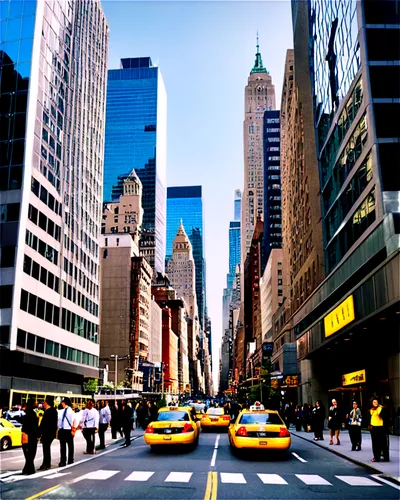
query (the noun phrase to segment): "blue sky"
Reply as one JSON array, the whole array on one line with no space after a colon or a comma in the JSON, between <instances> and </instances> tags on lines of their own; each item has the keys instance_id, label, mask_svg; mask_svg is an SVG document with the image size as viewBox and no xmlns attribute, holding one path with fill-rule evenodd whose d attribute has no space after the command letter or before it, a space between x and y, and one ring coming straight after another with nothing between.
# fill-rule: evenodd
<instances>
[{"instance_id":1,"label":"blue sky","mask_svg":"<svg viewBox=\"0 0 400 500\"><path fill-rule=\"evenodd\" d=\"M207 305L212 322L214 379L217 383L222 324L222 291L225 286L228 269L228 235L229 221L233 219L234 189L243 189L243 148L244 88L254 61L257 29L264 66L269 70L275 85L277 107L280 102L286 49L293 47L290 2L285 0L269 1L126 1L102 1L110 29L109 70L119 68L119 58L149 56L159 67L163 76L168 98L167 186L202 184L205 210L204 222L207 275Z\"/></svg>"}]
</instances>

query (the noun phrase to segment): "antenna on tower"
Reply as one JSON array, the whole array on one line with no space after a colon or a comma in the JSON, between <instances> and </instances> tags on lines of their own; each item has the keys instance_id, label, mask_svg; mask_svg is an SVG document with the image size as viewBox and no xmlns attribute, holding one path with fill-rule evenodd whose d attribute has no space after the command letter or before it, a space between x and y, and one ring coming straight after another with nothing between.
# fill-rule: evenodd
<instances>
[{"instance_id":1,"label":"antenna on tower","mask_svg":"<svg viewBox=\"0 0 400 500\"><path fill-rule=\"evenodd\" d=\"M257 50L257 53L259 53L259 38L258 29L257 31L257 38L256 36L257 42L256 46Z\"/></svg>"}]
</instances>

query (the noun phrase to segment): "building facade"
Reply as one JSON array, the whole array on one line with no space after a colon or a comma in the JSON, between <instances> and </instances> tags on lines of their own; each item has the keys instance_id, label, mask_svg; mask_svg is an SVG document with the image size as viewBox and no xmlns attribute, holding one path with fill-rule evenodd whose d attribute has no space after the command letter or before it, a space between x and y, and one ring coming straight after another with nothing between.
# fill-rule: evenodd
<instances>
[{"instance_id":1,"label":"building facade","mask_svg":"<svg viewBox=\"0 0 400 500\"><path fill-rule=\"evenodd\" d=\"M64 392L81 393L83 378L89 376L98 377L99 279L99 248L104 145L104 129L107 75L108 26L99 1L87 1L85 11L76 4L63 4L52 2L2 2L0 25L1 41L1 163L0 167L1 243L0 295L1 299L1 380L2 396L9 394L13 376L13 388L51 393Z\"/></svg>"},{"instance_id":2,"label":"building facade","mask_svg":"<svg viewBox=\"0 0 400 500\"><path fill-rule=\"evenodd\" d=\"M171 260L173 253L173 244L176 233L176 228L179 226L181 219L186 231L192 246L193 257L195 262L196 280L196 293L199 319L202 327L205 328L205 309L206 305L205 262L203 209L202 186L178 186L178 187L167 187L167 232L166 255L166 261Z\"/></svg>"},{"instance_id":3,"label":"building facade","mask_svg":"<svg viewBox=\"0 0 400 500\"><path fill-rule=\"evenodd\" d=\"M166 141L167 119L167 97L160 69L154 66L149 57L122 59L120 69L108 70L104 185L103 193L105 202L117 201L123 191L123 182L134 167L143 185L143 229L154 233L155 254L149 253L151 267L157 272L164 272L165 262L166 200Z\"/></svg>"},{"instance_id":4,"label":"building facade","mask_svg":"<svg viewBox=\"0 0 400 500\"><path fill-rule=\"evenodd\" d=\"M278 110L264 112L263 129L264 151L264 225L263 248L262 270L263 272L266 266L271 250L282 248L282 244L281 189L280 154L280 111Z\"/></svg>"},{"instance_id":5,"label":"building facade","mask_svg":"<svg viewBox=\"0 0 400 500\"><path fill-rule=\"evenodd\" d=\"M250 73L245 91L245 100L243 137L244 151L244 186L242 198L242 216L241 261L243 265L250 247L253 233L258 215L263 214L264 210L264 156L263 123L265 111L275 109L275 89L272 83L272 77L263 65L257 38L257 49L255 63Z\"/></svg>"}]
</instances>

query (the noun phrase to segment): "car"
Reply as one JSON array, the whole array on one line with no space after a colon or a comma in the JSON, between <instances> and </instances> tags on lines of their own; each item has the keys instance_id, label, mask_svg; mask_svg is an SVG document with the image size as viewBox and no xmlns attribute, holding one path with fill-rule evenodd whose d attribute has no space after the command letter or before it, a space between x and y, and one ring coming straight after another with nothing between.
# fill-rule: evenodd
<instances>
[{"instance_id":1,"label":"car","mask_svg":"<svg viewBox=\"0 0 400 500\"><path fill-rule=\"evenodd\" d=\"M5 418L10 421L11 420L15 420L20 421L21 417L25 415L25 412L19 408L18 407L14 407L5 412L4 418Z\"/></svg>"},{"instance_id":2,"label":"car","mask_svg":"<svg viewBox=\"0 0 400 500\"><path fill-rule=\"evenodd\" d=\"M237 454L238 450L252 449L267 450L273 450L282 452L286 452L290 447L291 443L291 435L284 422L277 411L273 410L265 410L264 405L258 404L250 407L241 411L234 422L229 427L228 434L231 450L233 454Z\"/></svg>"},{"instance_id":3,"label":"car","mask_svg":"<svg viewBox=\"0 0 400 500\"><path fill-rule=\"evenodd\" d=\"M202 414L201 422L201 426L203 430L218 427L222 427L229 428L231 418L230 415L225 415L224 408L209 408L203 416Z\"/></svg>"},{"instance_id":4,"label":"car","mask_svg":"<svg viewBox=\"0 0 400 500\"><path fill-rule=\"evenodd\" d=\"M5 451L9 449L14 446L22 446L21 438L22 439L21 427L14 426L11 422L4 418L0 418L0 450Z\"/></svg>"},{"instance_id":5,"label":"car","mask_svg":"<svg viewBox=\"0 0 400 500\"><path fill-rule=\"evenodd\" d=\"M182 445L191 447L193 449L198 445L200 430L193 416L191 407L171 407L164 407L159 409L157 419L149 424L146 429L144 435L145 444L150 445L152 450L156 450L159 446Z\"/></svg>"}]
</instances>

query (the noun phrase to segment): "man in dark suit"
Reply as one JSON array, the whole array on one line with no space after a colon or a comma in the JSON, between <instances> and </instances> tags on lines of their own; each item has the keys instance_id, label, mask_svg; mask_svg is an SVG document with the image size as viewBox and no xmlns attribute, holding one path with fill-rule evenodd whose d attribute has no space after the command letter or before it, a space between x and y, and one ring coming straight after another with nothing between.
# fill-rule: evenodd
<instances>
[{"instance_id":1,"label":"man in dark suit","mask_svg":"<svg viewBox=\"0 0 400 500\"><path fill-rule=\"evenodd\" d=\"M39 470L47 470L51 468L51 445L52 441L56 438L56 434L58 425L58 415L57 410L53 407L54 402L54 398L50 396L47 396L44 405L45 411L40 425L39 432L41 439L43 454L43 462Z\"/></svg>"}]
</instances>

